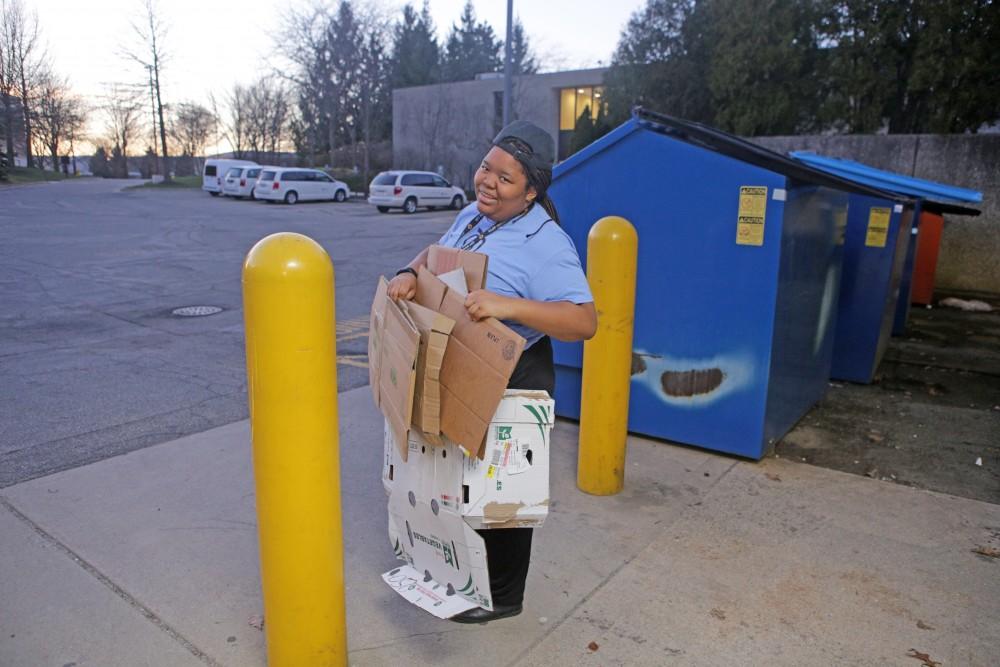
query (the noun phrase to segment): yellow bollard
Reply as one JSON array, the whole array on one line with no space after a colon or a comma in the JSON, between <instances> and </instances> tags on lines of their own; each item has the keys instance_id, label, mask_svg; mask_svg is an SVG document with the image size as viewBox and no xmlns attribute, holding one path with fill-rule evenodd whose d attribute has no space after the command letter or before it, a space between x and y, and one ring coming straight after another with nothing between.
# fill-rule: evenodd
<instances>
[{"instance_id":1,"label":"yellow bollard","mask_svg":"<svg viewBox=\"0 0 1000 667\"><path fill-rule=\"evenodd\" d=\"M588 234L587 275L598 313L598 328L595 336L584 343L578 461L578 487L584 492L596 495L612 495L621 491L624 484L628 408L630 384L637 255L637 233L629 221L616 215L598 219Z\"/></svg>"},{"instance_id":2,"label":"yellow bollard","mask_svg":"<svg viewBox=\"0 0 1000 667\"><path fill-rule=\"evenodd\" d=\"M278 232L259 241L248 254L243 267L243 280L248 382L268 665L272 667L321 667L346 665L347 658L336 375L334 275L330 258L320 245L304 235Z\"/></svg>"}]
</instances>

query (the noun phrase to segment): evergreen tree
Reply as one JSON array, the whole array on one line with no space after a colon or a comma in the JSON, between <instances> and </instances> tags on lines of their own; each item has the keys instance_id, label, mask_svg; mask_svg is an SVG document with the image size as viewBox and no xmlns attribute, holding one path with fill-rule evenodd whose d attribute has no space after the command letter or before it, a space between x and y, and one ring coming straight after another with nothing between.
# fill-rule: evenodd
<instances>
[{"instance_id":1,"label":"evergreen tree","mask_svg":"<svg viewBox=\"0 0 1000 667\"><path fill-rule=\"evenodd\" d=\"M615 125L626 119L633 105L637 105L696 121L711 122L713 118L708 81L708 64L705 11L696 6L694 0L649 0L646 6L632 15L622 33L605 80L610 119Z\"/></svg>"},{"instance_id":2,"label":"evergreen tree","mask_svg":"<svg viewBox=\"0 0 1000 667\"><path fill-rule=\"evenodd\" d=\"M535 74L538 70L538 64L528 44L526 35L524 31L523 25L519 19L516 19L512 27L511 44L511 55L512 75L531 74Z\"/></svg>"},{"instance_id":3,"label":"evergreen tree","mask_svg":"<svg viewBox=\"0 0 1000 667\"><path fill-rule=\"evenodd\" d=\"M120 146L116 143L112 149L111 157L109 163L110 175L114 178L128 178L128 172L127 157L122 151Z\"/></svg>"},{"instance_id":4,"label":"evergreen tree","mask_svg":"<svg viewBox=\"0 0 1000 667\"><path fill-rule=\"evenodd\" d=\"M829 72L821 118L834 129L850 132L886 131L896 133L976 131L981 125L1000 118L1000 40L1000 4L986 0L953 3L924 0L834 0L821 27L822 39L829 44Z\"/></svg>"},{"instance_id":5,"label":"evergreen tree","mask_svg":"<svg viewBox=\"0 0 1000 667\"><path fill-rule=\"evenodd\" d=\"M715 124L722 129L738 134L751 136L795 133L814 129L816 116L817 46L813 31L818 19L808 1L711 0L705 3L711 28L711 54L708 74Z\"/></svg>"},{"instance_id":6,"label":"evergreen tree","mask_svg":"<svg viewBox=\"0 0 1000 667\"><path fill-rule=\"evenodd\" d=\"M916 48L916 61L907 91L910 96L929 100L918 116L923 132L948 133L975 132L984 125L995 123L1000 117L1000 3L993 0L974 0L962 2L935 2L924 0L919 3L927 18L925 29L919 32L919 41ZM911 132L916 130L906 124L907 116L890 114L890 132Z\"/></svg>"},{"instance_id":7,"label":"evergreen tree","mask_svg":"<svg viewBox=\"0 0 1000 667\"><path fill-rule=\"evenodd\" d=\"M108 178L111 174L107 152L103 146L99 146L89 160L90 170L95 177Z\"/></svg>"},{"instance_id":8,"label":"evergreen tree","mask_svg":"<svg viewBox=\"0 0 1000 667\"><path fill-rule=\"evenodd\" d=\"M570 148L571 154L584 148L609 132L613 129L605 110L605 105L599 103L596 115L592 114L591 107L587 105L576 121Z\"/></svg>"},{"instance_id":9,"label":"evergreen tree","mask_svg":"<svg viewBox=\"0 0 1000 667\"><path fill-rule=\"evenodd\" d=\"M476 74L502 71L503 63L501 55L501 41L497 39L491 26L484 22L477 22L471 1L466 1L459 25L453 25L447 40L442 69L443 81L458 81L474 79Z\"/></svg>"},{"instance_id":10,"label":"evergreen tree","mask_svg":"<svg viewBox=\"0 0 1000 667\"><path fill-rule=\"evenodd\" d=\"M391 88L400 88L424 85L436 82L440 76L440 51L435 36L435 28L429 12L427 0L425 1L419 16L411 4L404 5L403 17L394 30L391 63Z\"/></svg>"}]
</instances>

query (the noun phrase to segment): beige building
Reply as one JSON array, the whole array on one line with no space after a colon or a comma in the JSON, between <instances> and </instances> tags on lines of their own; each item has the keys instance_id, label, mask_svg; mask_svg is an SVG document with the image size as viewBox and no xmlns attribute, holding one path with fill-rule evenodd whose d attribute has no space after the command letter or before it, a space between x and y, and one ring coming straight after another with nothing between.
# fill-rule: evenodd
<instances>
[{"instance_id":1,"label":"beige building","mask_svg":"<svg viewBox=\"0 0 1000 667\"><path fill-rule=\"evenodd\" d=\"M470 190L473 175L494 136L502 128L503 92L504 82L501 74L484 74L473 80L393 90L393 167L437 171L458 186ZM577 118L588 108L593 117L602 103L604 68L548 73L515 77L513 87L512 118L530 120L547 130L558 142L558 158L562 159L567 156Z\"/></svg>"}]
</instances>

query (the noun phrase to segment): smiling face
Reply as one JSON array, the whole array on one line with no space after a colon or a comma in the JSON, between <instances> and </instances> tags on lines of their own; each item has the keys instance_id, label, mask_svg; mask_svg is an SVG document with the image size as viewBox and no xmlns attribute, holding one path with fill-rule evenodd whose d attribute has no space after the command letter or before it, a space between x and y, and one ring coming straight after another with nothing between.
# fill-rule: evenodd
<instances>
[{"instance_id":1,"label":"smiling face","mask_svg":"<svg viewBox=\"0 0 1000 667\"><path fill-rule=\"evenodd\" d=\"M528 185L527 178L521 164L511 155L502 149L494 146L486 155L474 178L478 211L496 222L503 222L523 212L535 198L536 190Z\"/></svg>"}]
</instances>

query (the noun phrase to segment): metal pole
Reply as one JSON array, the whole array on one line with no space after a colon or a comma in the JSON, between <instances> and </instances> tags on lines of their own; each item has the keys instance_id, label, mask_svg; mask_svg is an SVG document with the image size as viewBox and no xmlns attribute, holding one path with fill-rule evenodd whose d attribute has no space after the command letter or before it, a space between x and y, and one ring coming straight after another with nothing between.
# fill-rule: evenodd
<instances>
[{"instance_id":1,"label":"metal pole","mask_svg":"<svg viewBox=\"0 0 1000 667\"><path fill-rule=\"evenodd\" d=\"M632 352L637 256L637 234L630 222L620 217L610 216L598 220L589 232L587 254L587 275L599 315L596 335L584 343L578 461L578 487L584 492L596 495L612 495L621 491L624 485L628 409Z\"/></svg>"},{"instance_id":2,"label":"metal pole","mask_svg":"<svg viewBox=\"0 0 1000 667\"><path fill-rule=\"evenodd\" d=\"M513 9L513 0L507 0L507 18L505 50L504 85L503 108L503 125L505 126L511 122L512 75L512 52L511 43L513 31L512 23Z\"/></svg>"},{"instance_id":3,"label":"metal pole","mask_svg":"<svg viewBox=\"0 0 1000 667\"><path fill-rule=\"evenodd\" d=\"M287 232L270 235L251 248L242 267L249 399L268 666L273 667L319 667L346 666L347 658L336 374L334 277L332 262L321 246L306 236Z\"/></svg>"},{"instance_id":4,"label":"metal pole","mask_svg":"<svg viewBox=\"0 0 1000 667\"><path fill-rule=\"evenodd\" d=\"M149 77L149 84L151 103L151 107L153 119L152 127L153 137L152 147L154 160L153 167L154 174L159 172L159 160L157 146L157 133L156 110L152 74L152 66L147 66Z\"/></svg>"}]
</instances>

